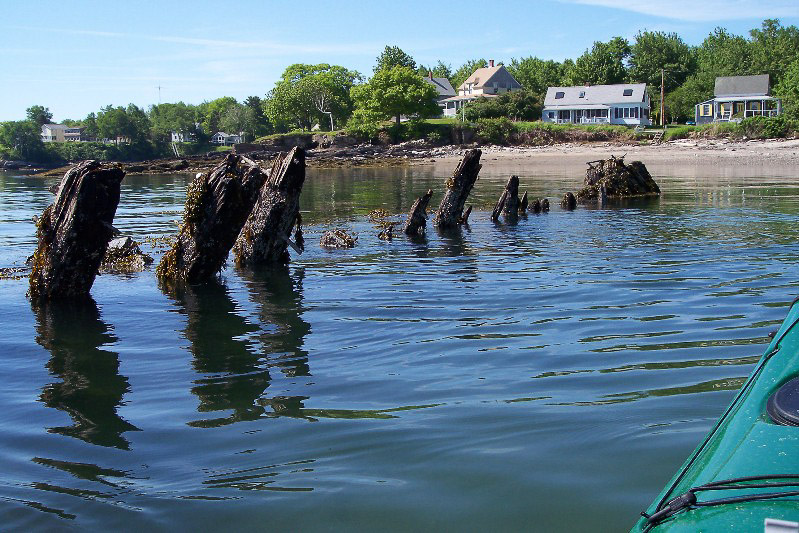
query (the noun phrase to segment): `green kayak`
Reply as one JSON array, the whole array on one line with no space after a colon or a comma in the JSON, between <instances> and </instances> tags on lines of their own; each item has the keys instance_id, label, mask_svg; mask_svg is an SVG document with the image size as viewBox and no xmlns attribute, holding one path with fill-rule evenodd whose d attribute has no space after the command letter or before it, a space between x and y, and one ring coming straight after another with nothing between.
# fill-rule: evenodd
<instances>
[{"instance_id":1,"label":"green kayak","mask_svg":"<svg viewBox=\"0 0 799 533\"><path fill-rule=\"evenodd\" d=\"M796 299L791 305L787 316L748 379L717 423L635 525L631 531L674 532L729 531L799 531L799 409L799 306Z\"/></svg>"}]
</instances>

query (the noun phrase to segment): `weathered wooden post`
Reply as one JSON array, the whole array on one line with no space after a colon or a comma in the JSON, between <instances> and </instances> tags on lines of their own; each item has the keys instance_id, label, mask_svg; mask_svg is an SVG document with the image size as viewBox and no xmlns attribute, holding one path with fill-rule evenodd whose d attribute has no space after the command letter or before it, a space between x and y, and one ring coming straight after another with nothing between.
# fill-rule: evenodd
<instances>
[{"instance_id":1,"label":"weathered wooden post","mask_svg":"<svg viewBox=\"0 0 799 533\"><path fill-rule=\"evenodd\" d=\"M434 226L442 229L454 227L465 222L469 216L463 212L464 205L478 177L481 166L479 162L481 155L481 149L470 149L459 163L452 177L447 180L447 190L442 200L433 222Z\"/></svg>"},{"instance_id":2,"label":"weathered wooden post","mask_svg":"<svg viewBox=\"0 0 799 533\"><path fill-rule=\"evenodd\" d=\"M519 180L518 176L511 176L508 181L505 188L492 213L491 219L496 223L498 220L501 213L512 222L518 218L519 204L518 190L519 186Z\"/></svg>"},{"instance_id":3,"label":"weathered wooden post","mask_svg":"<svg viewBox=\"0 0 799 533\"><path fill-rule=\"evenodd\" d=\"M575 209L577 202L576 198L573 193L567 191L564 195L561 201L561 207L566 210L570 211Z\"/></svg>"},{"instance_id":4,"label":"weathered wooden post","mask_svg":"<svg viewBox=\"0 0 799 533\"><path fill-rule=\"evenodd\" d=\"M37 224L37 249L33 256L30 278L30 296L35 299L84 298L88 296L113 232L112 224L119 201L121 181L126 173L118 166L104 165L97 161L89 160L72 167L64 176L53 204L45 209Z\"/></svg>"},{"instance_id":5,"label":"weathered wooden post","mask_svg":"<svg viewBox=\"0 0 799 533\"><path fill-rule=\"evenodd\" d=\"M234 242L258 198L258 194L268 174L253 161L241 156L230 154L217 166L207 174L198 174L188 188L182 224L175 243L164 255L156 270L159 280L167 284L172 284L179 280L194 283L210 280L220 271Z\"/></svg>"},{"instance_id":6,"label":"weathered wooden post","mask_svg":"<svg viewBox=\"0 0 799 533\"><path fill-rule=\"evenodd\" d=\"M405 225L403 228L404 233L411 236L416 236L423 235L425 231L427 217L426 210L433 193L432 189L428 189L428 191L416 200L412 207Z\"/></svg>"},{"instance_id":7,"label":"weathered wooden post","mask_svg":"<svg viewBox=\"0 0 799 533\"><path fill-rule=\"evenodd\" d=\"M576 195L577 201L584 204L589 203L606 204L608 199L641 196L657 196L660 192L659 187L641 161L635 161L625 165L624 156L619 158L612 156L608 159L588 162L583 188Z\"/></svg>"},{"instance_id":8,"label":"weathered wooden post","mask_svg":"<svg viewBox=\"0 0 799 533\"><path fill-rule=\"evenodd\" d=\"M287 262L289 258L287 248L291 245L299 254L303 250L300 224L299 199L306 173L305 152L301 147L295 147L287 154L279 156L274 162L266 182L262 187L257 201L237 238L233 248L236 266L251 266L268 263ZM295 225L298 244L290 240L290 232Z\"/></svg>"}]
</instances>

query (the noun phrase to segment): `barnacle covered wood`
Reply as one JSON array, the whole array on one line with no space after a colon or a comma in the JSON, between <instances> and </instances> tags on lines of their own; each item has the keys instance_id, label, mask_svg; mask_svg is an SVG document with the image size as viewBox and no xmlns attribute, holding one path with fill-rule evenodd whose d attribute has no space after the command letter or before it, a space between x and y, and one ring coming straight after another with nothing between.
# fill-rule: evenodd
<instances>
[{"instance_id":1,"label":"barnacle covered wood","mask_svg":"<svg viewBox=\"0 0 799 533\"><path fill-rule=\"evenodd\" d=\"M342 229L337 229L331 230L325 232L320 239L320 246L326 248L351 248L355 246L357 240L357 236L352 236Z\"/></svg>"},{"instance_id":2,"label":"barnacle covered wood","mask_svg":"<svg viewBox=\"0 0 799 533\"><path fill-rule=\"evenodd\" d=\"M141 250L138 244L130 236L124 236L112 240L109 244L100 267L101 272L116 273L126 273L141 272L149 265L153 263L153 258Z\"/></svg>"},{"instance_id":3,"label":"barnacle covered wood","mask_svg":"<svg viewBox=\"0 0 799 533\"><path fill-rule=\"evenodd\" d=\"M637 196L659 195L660 190L657 184L651 176L643 163L636 160L628 165L624 163L624 157L617 158L612 156L608 159L589 162L585 180L585 187L576 193L577 199L580 203L597 202L600 197L600 189L604 186L608 198L619 198Z\"/></svg>"},{"instance_id":4,"label":"barnacle covered wood","mask_svg":"<svg viewBox=\"0 0 799 533\"><path fill-rule=\"evenodd\" d=\"M30 292L31 298L44 299L71 297L87 297L113 232L112 222L120 199L120 186L125 174L118 166L104 165L97 161L90 160L82 162L69 170L64 176L53 204L45 209L37 224L38 245L31 262Z\"/></svg>"},{"instance_id":5,"label":"barnacle covered wood","mask_svg":"<svg viewBox=\"0 0 799 533\"><path fill-rule=\"evenodd\" d=\"M222 268L229 252L257 199L259 191L267 177L267 173L253 161L230 153L224 161L207 174L198 174L188 187L182 224L176 240L171 249L165 253L156 270L157 277L164 282L182 280L192 283L207 281L215 276Z\"/></svg>"},{"instance_id":6,"label":"barnacle covered wood","mask_svg":"<svg viewBox=\"0 0 799 533\"><path fill-rule=\"evenodd\" d=\"M406 222L403 228L403 232L408 235L413 236L423 235L425 231L427 216L426 210L433 193L432 189L428 189L426 193L415 201L410 211Z\"/></svg>"},{"instance_id":7,"label":"barnacle covered wood","mask_svg":"<svg viewBox=\"0 0 799 533\"><path fill-rule=\"evenodd\" d=\"M446 192L433 221L434 226L441 228L454 227L465 222L464 205L477 179L481 166L480 162L481 150L473 149L466 152L463 158L459 163L452 177L448 179Z\"/></svg>"},{"instance_id":8,"label":"barnacle covered wood","mask_svg":"<svg viewBox=\"0 0 799 533\"><path fill-rule=\"evenodd\" d=\"M233 250L236 264L242 266L279 262L286 263L289 259L287 248L290 244L298 252L302 252L302 240L299 215L299 199L306 173L305 152L301 147L294 147L289 153L282 154L275 159L268 178L261 188L258 199L236 240ZM290 232L296 224L295 243L290 240Z\"/></svg>"}]
</instances>

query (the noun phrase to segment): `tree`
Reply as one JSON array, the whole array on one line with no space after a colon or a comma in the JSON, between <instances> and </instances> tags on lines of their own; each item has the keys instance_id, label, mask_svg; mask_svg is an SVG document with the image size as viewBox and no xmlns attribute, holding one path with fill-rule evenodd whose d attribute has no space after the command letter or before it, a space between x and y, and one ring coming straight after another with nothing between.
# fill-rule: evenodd
<instances>
[{"instance_id":1,"label":"tree","mask_svg":"<svg viewBox=\"0 0 799 533\"><path fill-rule=\"evenodd\" d=\"M279 129L285 131L292 127L309 130L316 124L324 125L329 123L344 122L352 112L353 107L350 90L357 80L361 79L360 73L336 65L320 64L316 65L294 64L287 68L273 90L267 96L265 108L270 121Z\"/></svg>"},{"instance_id":2,"label":"tree","mask_svg":"<svg viewBox=\"0 0 799 533\"><path fill-rule=\"evenodd\" d=\"M419 65L416 70L418 75L425 77L432 73L433 78L445 78L450 79L452 76L451 64L445 64L440 60L433 66L429 66Z\"/></svg>"},{"instance_id":3,"label":"tree","mask_svg":"<svg viewBox=\"0 0 799 533\"><path fill-rule=\"evenodd\" d=\"M629 75L631 82L646 83L652 92L659 92L661 83L661 68L668 74L665 78L664 88L665 92L669 92L683 83L689 75L695 72L696 66L696 55L693 49L688 45L675 33L639 31L631 48L630 59L630 71Z\"/></svg>"},{"instance_id":4,"label":"tree","mask_svg":"<svg viewBox=\"0 0 799 533\"><path fill-rule=\"evenodd\" d=\"M52 122L53 116L48 108L38 105L34 105L26 109L27 119L37 124L40 128L44 125Z\"/></svg>"},{"instance_id":5,"label":"tree","mask_svg":"<svg viewBox=\"0 0 799 533\"><path fill-rule=\"evenodd\" d=\"M587 84L616 84L625 81L627 74L625 63L630 54L630 46L626 39L615 37L606 43L598 41L594 43L591 50L587 50L575 61L573 66L565 76L571 85Z\"/></svg>"},{"instance_id":6,"label":"tree","mask_svg":"<svg viewBox=\"0 0 799 533\"><path fill-rule=\"evenodd\" d=\"M750 31L752 51L753 70L760 74L769 73L772 86L779 84L783 76L787 71L792 62L799 54L799 29L795 26L782 27L778 19L765 19L762 24L760 29L754 29Z\"/></svg>"},{"instance_id":7,"label":"tree","mask_svg":"<svg viewBox=\"0 0 799 533\"><path fill-rule=\"evenodd\" d=\"M392 68L396 66L404 66L414 70L416 69L416 63L412 57L397 46L389 46L387 45L381 54L377 58L376 66L374 68L374 73L384 70Z\"/></svg>"},{"instance_id":8,"label":"tree","mask_svg":"<svg viewBox=\"0 0 799 533\"><path fill-rule=\"evenodd\" d=\"M480 119L491 118L509 118L515 121L526 120L530 121L540 118L543 105L541 94L535 94L527 89L523 90L507 92L493 98L480 97L468 105L462 108L465 118L469 121L474 122Z\"/></svg>"},{"instance_id":9,"label":"tree","mask_svg":"<svg viewBox=\"0 0 799 533\"><path fill-rule=\"evenodd\" d=\"M468 60L451 76L450 80L456 92L458 89L473 72L479 68L483 68L488 66L488 62L484 59L474 59Z\"/></svg>"},{"instance_id":10,"label":"tree","mask_svg":"<svg viewBox=\"0 0 799 533\"><path fill-rule=\"evenodd\" d=\"M524 89L528 90L534 94L541 95L545 94L548 87L553 86L563 86L565 73L563 64L552 60L543 60L533 56L520 59L512 59L507 69L522 86Z\"/></svg>"},{"instance_id":11,"label":"tree","mask_svg":"<svg viewBox=\"0 0 799 533\"><path fill-rule=\"evenodd\" d=\"M224 131L231 133L246 133L253 137L255 136L256 123L253 110L248 106L241 104L229 107L220 120L220 125Z\"/></svg>"},{"instance_id":12,"label":"tree","mask_svg":"<svg viewBox=\"0 0 799 533\"><path fill-rule=\"evenodd\" d=\"M787 68L783 75L781 80L775 88L775 94L784 100L786 115L792 119L799 119L799 57L797 57Z\"/></svg>"},{"instance_id":13,"label":"tree","mask_svg":"<svg viewBox=\"0 0 799 533\"><path fill-rule=\"evenodd\" d=\"M272 132L272 127L271 123L264 112L264 102L259 96L249 96L244 101L244 105L252 110L255 123L255 136L266 135Z\"/></svg>"},{"instance_id":14,"label":"tree","mask_svg":"<svg viewBox=\"0 0 799 533\"><path fill-rule=\"evenodd\" d=\"M196 133L197 109L195 105L188 105L182 102L175 103L165 103L151 106L148 114L150 121L151 133L154 139L158 139L165 140L171 136L171 132L186 133Z\"/></svg>"},{"instance_id":15,"label":"tree","mask_svg":"<svg viewBox=\"0 0 799 533\"><path fill-rule=\"evenodd\" d=\"M23 121L12 121L0 123L0 146L5 146L9 148L13 151L11 155L14 157L30 161L39 161L43 159L45 152L43 143L41 139L41 128L37 123L32 120L27 120Z\"/></svg>"},{"instance_id":16,"label":"tree","mask_svg":"<svg viewBox=\"0 0 799 533\"><path fill-rule=\"evenodd\" d=\"M125 137L130 129L127 114L124 108L120 106L116 107L109 105L100 109L96 120L99 136L104 139L116 140L119 137Z\"/></svg>"},{"instance_id":17,"label":"tree","mask_svg":"<svg viewBox=\"0 0 799 533\"><path fill-rule=\"evenodd\" d=\"M95 139L99 137L99 129L98 127L95 113L91 112L87 116L83 121L84 127L83 133L90 139Z\"/></svg>"},{"instance_id":18,"label":"tree","mask_svg":"<svg viewBox=\"0 0 799 533\"><path fill-rule=\"evenodd\" d=\"M125 110L127 117L127 123L128 127L125 135L130 138L133 143L141 143L147 141L150 131L150 122L148 117L143 109L131 103Z\"/></svg>"},{"instance_id":19,"label":"tree","mask_svg":"<svg viewBox=\"0 0 799 533\"><path fill-rule=\"evenodd\" d=\"M362 109L376 117L383 119L394 117L398 125L402 115L410 116L415 115L424 118L437 115L441 112L436 102L437 92L434 87L418 76L414 70L406 66L396 66L389 69L378 71L368 83L352 87L352 98L357 108Z\"/></svg>"},{"instance_id":20,"label":"tree","mask_svg":"<svg viewBox=\"0 0 799 533\"><path fill-rule=\"evenodd\" d=\"M220 122L221 118L231 106L237 105L237 99L228 96L218 98L209 102L203 102L198 107L198 115L203 129L207 134L212 135L220 130Z\"/></svg>"}]
</instances>

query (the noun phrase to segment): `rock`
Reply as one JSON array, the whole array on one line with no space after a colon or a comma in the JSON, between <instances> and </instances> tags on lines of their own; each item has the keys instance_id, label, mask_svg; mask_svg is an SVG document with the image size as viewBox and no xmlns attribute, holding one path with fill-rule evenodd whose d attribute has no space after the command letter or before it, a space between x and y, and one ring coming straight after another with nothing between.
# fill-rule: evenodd
<instances>
[{"instance_id":1,"label":"rock","mask_svg":"<svg viewBox=\"0 0 799 533\"><path fill-rule=\"evenodd\" d=\"M140 272L146 269L146 267L153 263L153 258L141 251L137 243L130 236L125 236L114 239L110 241L102 262L100 266L100 271L110 273L127 273Z\"/></svg>"}]
</instances>

